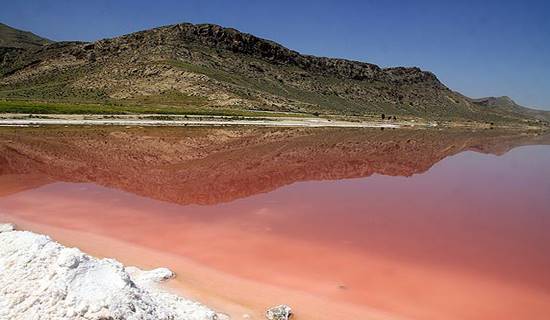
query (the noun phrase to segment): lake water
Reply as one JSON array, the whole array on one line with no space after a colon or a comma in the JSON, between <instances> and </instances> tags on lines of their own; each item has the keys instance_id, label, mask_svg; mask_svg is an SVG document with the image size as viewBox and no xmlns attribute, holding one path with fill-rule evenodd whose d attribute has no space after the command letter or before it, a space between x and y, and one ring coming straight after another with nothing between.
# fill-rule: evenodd
<instances>
[{"instance_id":1,"label":"lake water","mask_svg":"<svg viewBox=\"0 0 550 320\"><path fill-rule=\"evenodd\" d=\"M26 229L46 233L62 243L78 247L97 256L110 257L145 268L168 266L179 274L169 289L204 302L241 320L244 313L261 320L264 308L284 302L294 307L298 319L548 319L550 313L550 135L537 132L434 130L218 128L48 128L0 128L0 221L12 221Z\"/></svg>"}]
</instances>

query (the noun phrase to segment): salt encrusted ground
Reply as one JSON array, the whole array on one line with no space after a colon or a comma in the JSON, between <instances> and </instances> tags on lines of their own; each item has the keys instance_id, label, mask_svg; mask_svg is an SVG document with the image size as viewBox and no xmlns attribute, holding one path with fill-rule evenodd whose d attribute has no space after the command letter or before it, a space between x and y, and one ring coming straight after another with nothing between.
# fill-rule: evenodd
<instances>
[{"instance_id":1,"label":"salt encrusted ground","mask_svg":"<svg viewBox=\"0 0 550 320\"><path fill-rule=\"evenodd\" d=\"M134 267L125 267L120 263L111 259L98 259L87 255L75 248L67 248L46 236L24 231L14 231L12 225L0 224L0 319L79 319L172 320L205 320L228 319L225 315L219 314L200 304L163 291L156 285L175 276L170 270L162 268L150 271L143 271Z\"/></svg>"}]
</instances>

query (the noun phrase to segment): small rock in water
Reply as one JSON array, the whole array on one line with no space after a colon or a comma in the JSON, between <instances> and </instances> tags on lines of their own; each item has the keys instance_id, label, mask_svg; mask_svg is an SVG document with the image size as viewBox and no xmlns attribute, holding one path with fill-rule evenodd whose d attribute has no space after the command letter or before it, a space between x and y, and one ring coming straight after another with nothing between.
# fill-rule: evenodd
<instances>
[{"instance_id":1,"label":"small rock in water","mask_svg":"<svg viewBox=\"0 0 550 320\"><path fill-rule=\"evenodd\" d=\"M220 313L218 313L217 315L216 313L214 320L231 320L231 319L228 315Z\"/></svg>"},{"instance_id":2,"label":"small rock in water","mask_svg":"<svg viewBox=\"0 0 550 320\"><path fill-rule=\"evenodd\" d=\"M15 225L11 224L0 224L0 233L4 232L8 232L16 230L15 229Z\"/></svg>"},{"instance_id":3,"label":"small rock in water","mask_svg":"<svg viewBox=\"0 0 550 320\"><path fill-rule=\"evenodd\" d=\"M269 320L287 320L291 318L292 314L292 310L289 306L285 305L280 305L275 307L271 308L266 311L266 318Z\"/></svg>"}]
</instances>

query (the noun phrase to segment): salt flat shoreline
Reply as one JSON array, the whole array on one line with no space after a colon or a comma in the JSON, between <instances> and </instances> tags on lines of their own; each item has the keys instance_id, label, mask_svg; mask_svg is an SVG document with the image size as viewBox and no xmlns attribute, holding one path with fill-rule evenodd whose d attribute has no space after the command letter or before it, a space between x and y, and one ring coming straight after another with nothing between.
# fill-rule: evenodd
<instances>
[{"instance_id":1,"label":"salt flat shoreline","mask_svg":"<svg viewBox=\"0 0 550 320\"><path fill-rule=\"evenodd\" d=\"M398 128L405 124L401 122L352 121L338 120L332 120L321 118L272 117L263 117L259 118L253 117L208 116L188 115L190 116L174 115L56 115L41 115L39 116L27 114L0 114L0 126L70 125L131 126L246 126L283 127L329 127L352 128ZM435 124L428 124L432 126Z\"/></svg>"},{"instance_id":2,"label":"salt flat shoreline","mask_svg":"<svg viewBox=\"0 0 550 320\"><path fill-rule=\"evenodd\" d=\"M114 257L125 265L137 266L143 270L151 270L160 265L169 267L177 273L177 277L161 284L163 290L193 301L199 301L210 309L222 312L221 316L229 315L229 319L266 319L265 313L267 308L284 303L289 303L294 308L292 319L300 320L307 319L318 319L322 320L337 319L394 320L404 318L364 305L358 306L325 299L299 291L257 282L226 274L188 259L161 252L112 238L83 231L73 230L32 222L13 216L4 214L0 210L0 221L14 222L19 229L30 230L35 234L52 236L57 241L69 247L77 247L95 257ZM217 320L226 320L220 316Z\"/></svg>"},{"instance_id":3,"label":"salt flat shoreline","mask_svg":"<svg viewBox=\"0 0 550 320\"><path fill-rule=\"evenodd\" d=\"M115 115L93 114L22 114L0 113L0 127L21 127L54 125L63 126L139 126L162 127L207 126L246 126L269 127L320 128L412 128L418 129L439 127L446 128L494 129L493 128L521 130L547 130L549 127L519 123L501 124L495 124L483 122L455 121L438 121L418 119L385 120L377 119L367 119L361 118L351 119L312 117L266 117L207 115L138 114L125 114Z\"/></svg>"},{"instance_id":4,"label":"salt flat shoreline","mask_svg":"<svg viewBox=\"0 0 550 320\"><path fill-rule=\"evenodd\" d=\"M146 272L135 267L126 267L114 259L98 259L90 256L75 248L68 248L46 236L26 231L16 231L12 224L0 224L0 319L9 319L34 318L39 315L43 319L103 319L154 320L224 320L230 318L226 315L218 313L203 305L167 292L158 285L176 276L171 271L163 267Z\"/></svg>"}]
</instances>

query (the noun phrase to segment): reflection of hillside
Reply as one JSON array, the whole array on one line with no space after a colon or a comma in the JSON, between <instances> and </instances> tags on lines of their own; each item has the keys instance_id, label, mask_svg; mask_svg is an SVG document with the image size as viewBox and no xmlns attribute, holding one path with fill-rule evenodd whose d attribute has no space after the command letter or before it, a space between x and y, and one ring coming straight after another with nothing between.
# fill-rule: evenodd
<instances>
[{"instance_id":1,"label":"reflection of hillside","mask_svg":"<svg viewBox=\"0 0 550 320\"><path fill-rule=\"evenodd\" d=\"M40 187L49 183L53 182L51 179L44 175L35 175L31 174L27 175L14 174L16 175L6 174L8 175L0 175L0 197L3 197L18 193L23 191Z\"/></svg>"},{"instance_id":2,"label":"reflection of hillside","mask_svg":"<svg viewBox=\"0 0 550 320\"><path fill-rule=\"evenodd\" d=\"M501 154L517 146L529 144L550 144L550 136L488 130L478 132L422 130L309 129L235 128L139 128L123 130L119 128L21 128L0 130L0 174L41 174L54 180L73 182L90 182L161 200L184 204L214 204L273 190L284 185L300 181L365 177L375 174L406 176L427 171L434 164L448 156L467 150Z\"/></svg>"}]
</instances>

